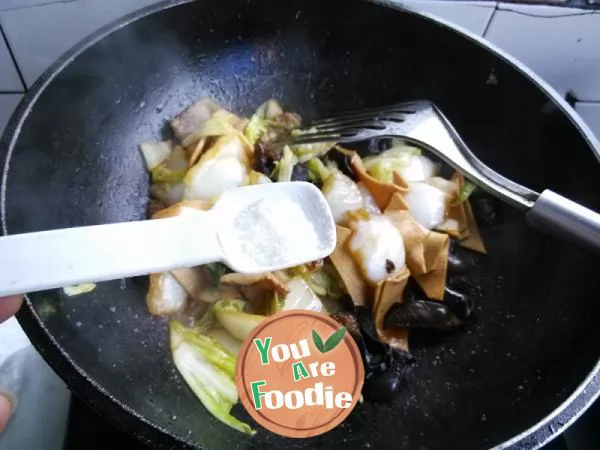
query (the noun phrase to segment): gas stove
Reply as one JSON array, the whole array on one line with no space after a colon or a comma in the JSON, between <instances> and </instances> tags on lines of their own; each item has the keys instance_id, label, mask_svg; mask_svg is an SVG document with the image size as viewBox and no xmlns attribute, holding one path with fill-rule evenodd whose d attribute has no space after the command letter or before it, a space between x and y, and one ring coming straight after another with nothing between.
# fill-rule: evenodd
<instances>
[{"instance_id":1,"label":"gas stove","mask_svg":"<svg viewBox=\"0 0 600 450\"><path fill-rule=\"evenodd\" d=\"M76 397L72 395L70 406L63 450L106 450L107 442L129 450L152 450L130 436L121 431L94 412L88 405ZM593 430L600 419L600 403L599 401L562 436L555 439L544 447L543 450L598 450L600 446L600 434Z\"/></svg>"}]
</instances>

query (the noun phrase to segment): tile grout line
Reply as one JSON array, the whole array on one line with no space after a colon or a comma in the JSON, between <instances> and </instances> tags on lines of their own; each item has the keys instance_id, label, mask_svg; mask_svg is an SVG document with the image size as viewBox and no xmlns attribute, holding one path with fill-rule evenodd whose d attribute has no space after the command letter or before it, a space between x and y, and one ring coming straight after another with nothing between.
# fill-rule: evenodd
<instances>
[{"instance_id":1,"label":"tile grout line","mask_svg":"<svg viewBox=\"0 0 600 450\"><path fill-rule=\"evenodd\" d=\"M511 1L504 1L500 0L497 4L497 8L499 11L503 11L519 15L536 18L553 19L558 19L568 17L593 15L600 11L597 9L571 5L566 5L563 3L550 4L544 3L515 3ZM548 13L542 13L528 12L525 10L534 8L537 7L546 7L550 9L554 9L556 12L552 14Z\"/></svg>"},{"instance_id":2,"label":"tile grout line","mask_svg":"<svg viewBox=\"0 0 600 450\"><path fill-rule=\"evenodd\" d=\"M489 29L493 21L495 15L499 8L499 2L496 2L493 9L492 14L491 14L482 34L482 37L485 39Z\"/></svg>"},{"instance_id":3,"label":"tile grout line","mask_svg":"<svg viewBox=\"0 0 600 450\"><path fill-rule=\"evenodd\" d=\"M0 13L5 12L24 10L26 9L33 8L41 6L51 5L59 3L68 3L78 1L76 0L52 0L54 1L46 2L36 3L23 6L15 6L2 9L0 9Z\"/></svg>"},{"instance_id":4,"label":"tile grout line","mask_svg":"<svg viewBox=\"0 0 600 450\"><path fill-rule=\"evenodd\" d=\"M27 92L27 86L24 77L18 64L16 58L1 24L0 25L0 33L9 53L11 59L15 69L16 70L21 83L23 87L23 92Z\"/></svg>"}]
</instances>

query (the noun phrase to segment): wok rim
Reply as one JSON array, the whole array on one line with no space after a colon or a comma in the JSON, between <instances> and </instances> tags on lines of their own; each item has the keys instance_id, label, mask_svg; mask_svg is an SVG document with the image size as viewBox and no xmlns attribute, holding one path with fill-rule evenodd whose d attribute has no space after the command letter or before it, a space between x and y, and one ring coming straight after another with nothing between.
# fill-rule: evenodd
<instances>
[{"instance_id":1,"label":"wok rim","mask_svg":"<svg viewBox=\"0 0 600 450\"><path fill-rule=\"evenodd\" d=\"M198 448L198 444L177 435L148 419L114 397L77 364L59 344L46 327L26 294L24 305L17 315L17 319L38 352L64 382L70 391L86 402L100 415L105 418L113 425L124 430L146 444L160 448L171 448L174 444L183 445L187 448ZM22 127L29 113L43 92L50 84L76 57L113 32L149 15L181 5L191 3L197 0L163 0L155 4L140 9L115 20L85 37L47 68L24 95L11 117L0 139L0 162L2 169L0 184L0 218L2 235L9 235L6 220L6 185L12 154ZM538 449L562 433L582 415L600 395L600 354L598 360L587 376L557 408L532 426L489 450L502 450L512 448ZM600 143L588 126L554 88L520 61L471 31L432 14L420 11L413 5L402 0L361 0L403 12L421 16L454 32L462 35L510 65L535 84L563 113L586 141L590 149L600 162Z\"/></svg>"}]
</instances>

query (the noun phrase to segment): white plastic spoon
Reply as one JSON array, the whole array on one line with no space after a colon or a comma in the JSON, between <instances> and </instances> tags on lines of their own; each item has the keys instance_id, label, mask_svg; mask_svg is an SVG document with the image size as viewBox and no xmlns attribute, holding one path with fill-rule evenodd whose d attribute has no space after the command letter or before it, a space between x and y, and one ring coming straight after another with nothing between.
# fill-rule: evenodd
<instances>
[{"instance_id":1,"label":"white plastic spoon","mask_svg":"<svg viewBox=\"0 0 600 450\"><path fill-rule=\"evenodd\" d=\"M259 273L283 269L326 257L334 250L336 242L335 224L326 200L316 187L307 182L287 182L242 187L225 192L208 212L188 209L178 217L47 231L0 237L0 296L44 290L90 282L98 282L154 273L220 261L240 273Z\"/></svg>"}]
</instances>

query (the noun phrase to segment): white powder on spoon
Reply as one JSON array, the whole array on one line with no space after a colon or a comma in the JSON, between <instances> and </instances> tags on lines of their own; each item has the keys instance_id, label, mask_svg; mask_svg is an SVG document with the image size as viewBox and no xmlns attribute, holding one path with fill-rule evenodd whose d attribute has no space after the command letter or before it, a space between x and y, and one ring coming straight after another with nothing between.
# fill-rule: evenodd
<instances>
[{"instance_id":1,"label":"white powder on spoon","mask_svg":"<svg viewBox=\"0 0 600 450\"><path fill-rule=\"evenodd\" d=\"M234 260L234 255L229 252L236 251L235 259L241 267L268 266L284 266L300 264L309 261L311 256L317 254L326 244L319 235L315 228L319 223L319 217L314 217L310 210L305 211L302 206L289 197L282 196L263 200L259 200L246 207L235 217L231 233L228 233L226 245L229 256Z\"/></svg>"}]
</instances>

